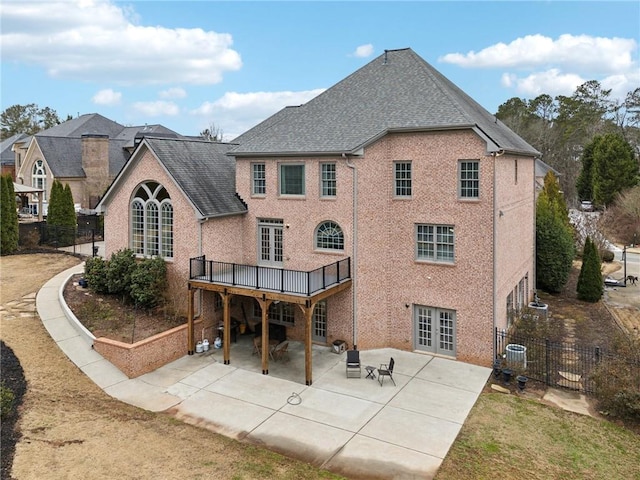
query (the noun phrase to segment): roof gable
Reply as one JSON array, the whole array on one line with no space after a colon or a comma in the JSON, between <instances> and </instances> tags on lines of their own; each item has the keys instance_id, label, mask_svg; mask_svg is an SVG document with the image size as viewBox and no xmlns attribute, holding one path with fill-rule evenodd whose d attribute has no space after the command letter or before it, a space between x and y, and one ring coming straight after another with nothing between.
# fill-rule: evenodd
<instances>
[{"instance_id":1,"label":"roof gable","mask_svg":"<svg viewBox=\"0 0 640 480\"><path fill-rule=\"evenodd\" d=\"M431 130L472 128L487 140L489 149L499 149L534 155L539 153L410 49L388 51L305 104L297 108L279 112L236 139L239 146L233 151L233 155L287 155L353 153L387 132L406 130Z\"/></svg>"},{"instance_id":2,"label":"roof gable","mask_svg":"<svg viewBox=\"0 0 640 480\"><path fill-rule=\"evenodd\" d=\"M208 218L245 213L247 209L246 205L235 193L235 161L226 154L234 145L230 144L180 138L163 138L145 137L137 148L128 164L111 186L98 207L101 209L109 203L111 196L116 194L119 180L126 172L135 167L136 161L147 148L151 151L197 211L199 217Z\"/></svg>"},{"instance_id":3,"label":"roof gable","mask_svg":"<svg viewBox=\"0 0 640 480\"><path fill-rule=\"evenodd\" d=\"M82 165L82 138L55 137L47 136L40 137L36 135L35 140L54 177L67 178L78 178L85 177L85 173ZM109 175L114 176L120 171L131 154L124 148L126 141L109 139L108 151L109 159Z\"/></svg>"}]
</instances>

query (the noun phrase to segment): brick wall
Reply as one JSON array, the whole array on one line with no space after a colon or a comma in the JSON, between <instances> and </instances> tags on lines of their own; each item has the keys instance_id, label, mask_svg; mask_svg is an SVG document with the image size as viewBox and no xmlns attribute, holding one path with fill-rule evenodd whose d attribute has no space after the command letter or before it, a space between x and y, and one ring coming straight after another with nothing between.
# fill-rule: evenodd
<instances>
[{"instance_id":1,"label":"brick wall","mask_svg":"<svg viewBox=\"0 0 640 480\"><path fill-rule=\"evenodd\" d=\"M186 324L133 344L129 344L105 338L98 338L94 340L94 349L113 364L130 378L134 378L154 370L187 354L187 326ZM200 328L201 322L195 321L195 328L196 332Z\"/></svg>"}]
</instances>

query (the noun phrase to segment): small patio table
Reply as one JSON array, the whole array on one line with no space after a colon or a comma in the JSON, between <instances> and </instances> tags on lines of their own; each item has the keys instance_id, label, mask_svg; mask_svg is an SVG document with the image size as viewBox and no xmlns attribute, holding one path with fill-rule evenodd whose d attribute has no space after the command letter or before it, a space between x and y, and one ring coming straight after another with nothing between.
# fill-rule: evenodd
<instances>
[{"instance_id":1,"label":"small patio table","mask_svg":"<svg viewBox=\"0 0 640 480\"><path fill-rule=\"evenodd\" d=\"M365 369L367 372L367 374L365 378L370 378L373 380L376 378L375 373L376 368L372 366L366 366Z\"/></svg>"}]
</instances>

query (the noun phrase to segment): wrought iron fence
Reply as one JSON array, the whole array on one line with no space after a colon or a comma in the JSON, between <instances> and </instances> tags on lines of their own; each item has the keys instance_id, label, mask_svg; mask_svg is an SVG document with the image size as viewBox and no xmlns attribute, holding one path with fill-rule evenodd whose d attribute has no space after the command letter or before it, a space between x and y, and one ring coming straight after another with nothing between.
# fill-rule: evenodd
<instances>
[{"instance_id":1,"label":"wrought iron fence","mask_svg":"<svg viewBox=\"0 0 640 480\"><path fill-rule=\"evenodd\" d=\"M596 390L596 384L594 377L597 367L604 361L613 356L597 346L588 346L518 335L516 332L507 332L495 328L495 350L497 362L501 368L510 368L515 375L524 375L531 379L542 382L547 385L567 388L580 391L587 394L594 394Z\"/></svg>"}]
</instances>

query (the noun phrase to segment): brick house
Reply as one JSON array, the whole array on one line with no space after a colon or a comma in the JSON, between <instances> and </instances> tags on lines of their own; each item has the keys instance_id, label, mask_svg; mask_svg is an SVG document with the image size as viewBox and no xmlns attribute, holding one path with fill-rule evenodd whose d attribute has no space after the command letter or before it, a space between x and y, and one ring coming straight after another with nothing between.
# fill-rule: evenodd
<instances>
[{"instance_id":1,"label":"brick house","mask_svg":"<svg viewBox=\"0 0 640 480\"><path fill-rule=\"evenodd\" d=\"M127 127L95 113L79 116L31 136L23 136L12 142L12 150L14 157L14 168L16 183L44 190L43 200L45 211L54 179L70 186L75 203L81 208L87 209L94 208L100 197L124 165L134 149L136 135L151 133L179 137L178 134L160 125ZM34 196L29 203L36 205L37 201Z\"/></svg>"},{"instance_id":2,"label":"brick house","mask_svg":"<svg viewBox=\"0 0 640 480\"><path fill-rule=\"evenodd\" d=\"M261 332L263 373L268 373L268 337L281 335L306 342L305 382L312 384L311 345L345 341L349 348L367 349L387 347L435 354L488 366L493 360L494 328L507 328L510 313L529 302L535 282L535 157L540 154L410 49L387 51L306 104L284 109L234 140L227 153L235 162L234 192L217 190L219 202L242 201L231 209L211 216L194 207L197 196L209 193L210 173L181 169L194 157L174 152L162 160L158 154L160 144L177 146L180 142L148 138L143 162L126 166L126 180L117 178L99 207L104 211L107 253L132 245L135 231L141 231L135 192L149 179L167 189L173 202L174 236L172 269L188 279L189 354L194 348L193 318L204 318L213 329L219 321L228 332L236 318ZM224 363L231 362L228 335L224 340ZM186 183L198 183L187 192Z\"/></svg>"}]
</instances>

